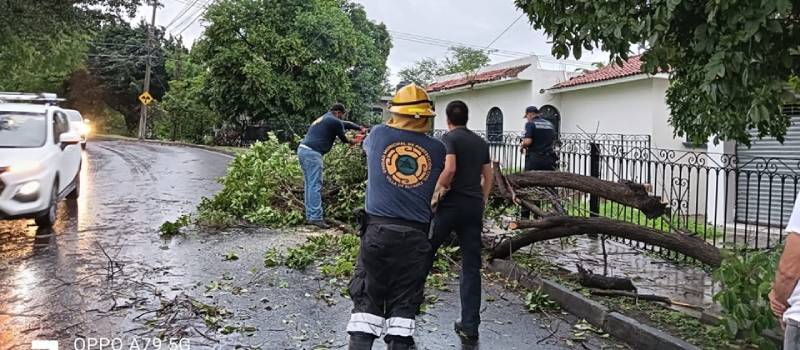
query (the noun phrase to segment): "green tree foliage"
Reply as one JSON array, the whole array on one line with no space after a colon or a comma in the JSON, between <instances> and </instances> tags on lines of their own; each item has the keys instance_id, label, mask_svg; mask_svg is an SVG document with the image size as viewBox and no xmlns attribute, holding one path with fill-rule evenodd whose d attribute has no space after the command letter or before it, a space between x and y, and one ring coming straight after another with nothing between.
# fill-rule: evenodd
<instances>
[{"instance_id":1,"label":"green tree foliage","mask_svg":"<svg viewBox=\"0 0 800 350\"><path fill-rule=\"evenodd\" d=\"M452 47L449 49L451 56L446 57L442 65L444 74L449 74L473 71L486 66L491 62L486 52L482 50L465 47Z\"/></svg>"},{"instance_id":2,"label":"green tree foliage","mask_svg":"<svg viewBox=\"0 0 800 350\"><path fill-rule=\"evenodd\" d=\"M213 140L214 129L220 122L218 115L210 109L206 100L205 88L206 84L206 74L202 65L196 62L196 57L181 51L171 56L167 63L168 74L176 79L169 81L170 89L160 105L165 111L165 117L154 121L155 125L154 129L156 137L162 139L181 140L196 143L209 143L209 139Z\"/></svg>"},{"instance_id":3,"label":"green tree foliage","mask_svg":"<svg viewBox=\"0 0 800 350\"><path fill-rule=\"evenodd\" d=\"M23 91L49 91L60 92L64 81L82 62L85 56L90 33L100 22L126 14L132 15L141 0L71 0L49 1L11 0L0 0L0 59L0 65L4 72L0 76L0 90Z\"/></svg>"},{"instance_id":4,"label":"green tree foliage","mask_svg":"<svg viewBox=\"0 0 800 350\"><path fill-rule=\"evenodd\" d=\"M170 78L166 68L167 54L183 50L178 38L165 37L163 29L155 29L152 49L148 50L147 45L148 25L141 21L135 28L123 21L114 21L103 25L94 38L94 43L89 49L86 65L92 76L96 77L104 91L103 98L106 105L124 115L128 130L132 131L138 128L140 104L137 98L141 93L148 53L152 64L152 71L150 93L156 100L161 100L167 91Z\"/></svg>"},{"instance_id":5,"label":"green tree foliage","mask_svg":"<svg viewBox=\"0 0 800 350\"><path fill-rule=\"evenodd\" d=\"M402 82L411 82L424 87L434 81L436 77L442 74L442 68L440 63L436 60L432 58L425 58L415 62L411 67L401 70L398 74Z\"/></svg>"},{"instance_id":6,"label":"green tree foliage","mask_svg":"<svg viewBox=\"0 0 800 350\"><path fill-rule=\"evenodd\" d=\"M279 142L274 134L270 134L269 140L256 143L246 152L239 155L232 161L227 174L220 180L224 188L211 199L204 199L199 208L198 219L201 224L223 224L233 221L240 220L274 227L299 224L304 221L303 188L302 172L294 148L288 143ZM324 157L323 187L322 191L326 217L350 221L354 209L363 205L366 179L366 168L361 150L343 145L337 145Z\"/></svg>"},{"instance_id":7,"label":"green tree foliage","mask_svg":"<svg viewBox=\"0 0 800 350\"><path fill-rule=\"evenodd\" d=\"M422 86L430 84L437 76L465 72L470 72L489 65L490 60L487 54L482 50L465 47L451 47L449 50L449 56L440 62L433 58L425 58L416 62L413 66L401 70L398 74L402 81L412 82Z\"/></svg>"},{"instance_id":8,"label":"green tree foliage","mask_svg":"<svg viewBox=\"0 0 800 350\"><path fill-rule=\"evenodd\" d=\"M357 114L364 113L381 94L386 72L385 64L391 45L389 36L384 26L369 22L361 6L340 0L220 0L210 6L206 15L208 27L195 49L207 67L206 86L211 109L228 121L248 119L252 122L261 122L275 131L286 131L281 135L303 133L310 122L323 113L333 102L343 102Z\"/></svg>"},{"instance_id":9,"label":"green tree foliage","mask_svg":"<svg viewBox=\"0 0 800 350\"><path fill-rule=\"evenodd\" d=\"M628 57L632 45L640 45L645 49L643 70L650 73L670 70L671 82L666 98L672 111L671 122L678 135L687 134L694 142L703 142L712 136L725 140L734 140L750 144L748 129L757 128L761 136L772 135L782 141L790 120L781 113L781 105L793 101L795 94L787 83L791 77L800 74L800 2L789 0L733 0L729 1L683 0L640 1L636 0L604 1L564 0L516 0L516 5L526 13L536 29L543 29L553 40L552 53L558 57L574 56L580 58L583 50L601 49L610 52L612 60L619 63Z\"/></svg>"}]
</instances>

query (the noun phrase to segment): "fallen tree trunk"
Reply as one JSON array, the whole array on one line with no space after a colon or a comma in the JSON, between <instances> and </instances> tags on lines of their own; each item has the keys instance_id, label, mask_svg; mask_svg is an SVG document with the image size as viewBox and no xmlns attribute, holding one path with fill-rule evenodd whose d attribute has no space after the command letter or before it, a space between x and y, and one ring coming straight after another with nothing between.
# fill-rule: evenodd
<instances>
[{"instance_id":1,"label":"fallen tree trunk","mask_svg":"<svg viewBox=\"0 0 800 350\"><path fill-rule=\"evenodd\" d=\"M512 203L517 204L530 211L537 216L541 217L548 216L543 210L533 203L518 197L515 190L508 181L506 177L502 174L499 162L493 162L494 178L493 180L494 186L493 190L496 195L507 200Z\"/></svg>"},{"instance_id":2,"label":"fallen tree trunk","mask_svg":"<svg viewBox=\"0 0 800 350\"><path fill-rule=\"evenodd\" d=\"M499 195L506 198L512 194L501 184L508 184L512 188L541 187L556 187L574 189L582 192L594 194L598 196L621 204L639 209L648 218L654 218L667 214L667 203L663 202L661 198L648 194L649 186L626 181L618 183L599 179L593 177L557 171L529 171L505 176L501 174L498 165L495 169L496 190Z\"/></svg>"},{"instance_id":3,"label":"fallen tree trunk","mask_svg":"<svg viewBox=\"0 0 800 350\"><path fill-rule=\"evenodd\" d=\"M595 274L591 271L583 268L580 264L577 265L579 280L579 285L590 288L596 288L608 290L635 291L637 290L630 279L624 278L604 276Z\"/></svg>"},{"instance_id":4,"label":"fallen tree trunk","mask_svg":"<svg viewBox=\"0 0 800 350\"><path fill-rule=\"evenodd\" d=\"M679 233L665 232L643 226L601 217L581 217L555 216L544 218L540 220L518 222L517 227L524 227L529 229L514 237L504 241L494 248L490 259L501 258L507 258L515 251L536 242L590 233L601 234L637 241L657 246L684 254L712 267L719 267L722 259L719 249L699 238Z\"/></svg>"}]
</instances>

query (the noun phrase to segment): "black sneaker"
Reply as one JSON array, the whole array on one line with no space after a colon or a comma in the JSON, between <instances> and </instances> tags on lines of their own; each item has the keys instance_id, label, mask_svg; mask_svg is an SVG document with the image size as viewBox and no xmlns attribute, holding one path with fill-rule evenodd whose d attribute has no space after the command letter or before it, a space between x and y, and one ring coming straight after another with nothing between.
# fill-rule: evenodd
<instances>
[{"instance_id":1,"label":"black sneaker","mask_svg":"<svg viewBox=\"0 0 800 350\"><path fill-rule=\"evenodd\" d=\"M454 329L458 336L464 340L469 341L476 341L480 338L477 331L468 331L465 329L460 321L456 321L454 324Z\"/></svg>"},{"instance_id":2,"label":"black sneaker","mask_svg":"<svg viewBox=\"0 0 800 350\"><path fill-rule=\"evenodd\" d=\"M329 225L322 220L309 220L306 222L308 225L312 225L317 227L321 229L330 229L330 225Z\"/></svg>"}]
</instances>

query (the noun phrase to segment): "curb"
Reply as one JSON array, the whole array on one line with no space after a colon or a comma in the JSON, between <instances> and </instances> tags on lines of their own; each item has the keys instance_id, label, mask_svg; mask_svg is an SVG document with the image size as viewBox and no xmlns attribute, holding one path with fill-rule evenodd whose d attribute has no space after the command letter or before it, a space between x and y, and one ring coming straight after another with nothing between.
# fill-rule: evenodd
<instances>
[{"instance_id":1,"label":"curb","mask_svg":"<svg viewBox=\"0 0 800 350\"><path fill-rule=\"evenodd\" d=\"M595 301L589 299L559 284L549 280L540 278L526 269L511 261L494 259L487 267L489 271L503 274L516 281L521 285L530 289L540 289L553 300L559 303L562 308L573 315L584 319L592 325L601 329L609 334L635 348L650 349L683 349L700 350L700 348L683 340L609 309L605 306Z\"/></svg>"},{"instance_id":2,"label":"curb","mask_svg":"<svg viewBox=\"0 0 800 350\"><path fill-rule=\"evenodd\" d=\"M99 134L91 136L90 140L119 141L146 143L170 146L175 146L202 149L208 151L232 157L236 157L237 153L209 146L188 143L176 141L158 140L147 139L141 140L135 138L116 135L110 135Z\"/></svg>"}]
</instances>

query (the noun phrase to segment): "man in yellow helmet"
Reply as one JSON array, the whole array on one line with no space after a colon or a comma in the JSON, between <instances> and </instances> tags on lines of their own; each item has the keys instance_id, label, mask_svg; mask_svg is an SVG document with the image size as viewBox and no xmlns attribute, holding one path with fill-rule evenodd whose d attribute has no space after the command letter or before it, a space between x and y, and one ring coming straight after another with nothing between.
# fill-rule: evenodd
<instances>
[{"instance_id":1,"label":"man in yellow helmet","mask_svg":"<svg viewBox=\"0 0 800 350\"><path fill-rule=\"evenodd\" d=\"M427 271L426 259L431 250L428 234L432 212L430 204L438 177L443 169L446 150L441 142L426 135L431 127L430 118L435 116L429 96L424 89L413 83L398 90L390 105L391 119L384 124L374 126L362 145L367 156L368 178L366 197L366 222L362 223L360 251L353 279L350 284L349 291L354 307L347 328L350 337L349 350L371 349L375 339L385 333L384 340L389 350L414 349L415 314L421 304Z\"/></svg>"}]
</instances>

